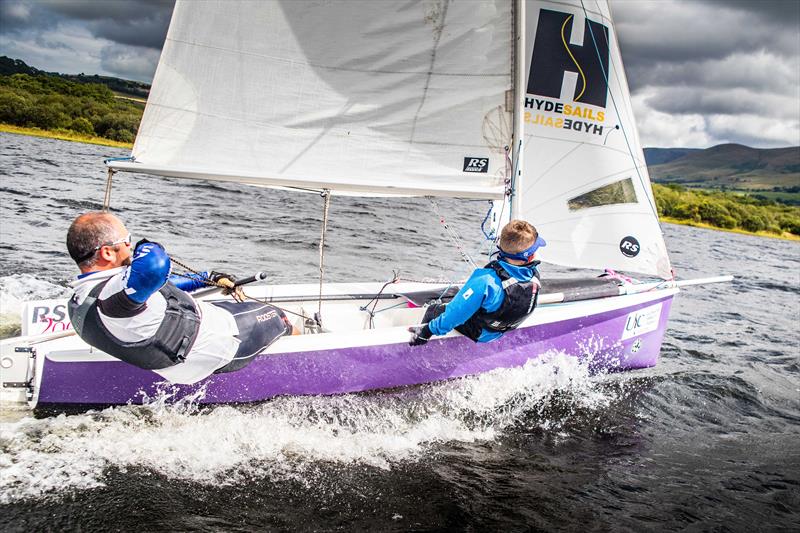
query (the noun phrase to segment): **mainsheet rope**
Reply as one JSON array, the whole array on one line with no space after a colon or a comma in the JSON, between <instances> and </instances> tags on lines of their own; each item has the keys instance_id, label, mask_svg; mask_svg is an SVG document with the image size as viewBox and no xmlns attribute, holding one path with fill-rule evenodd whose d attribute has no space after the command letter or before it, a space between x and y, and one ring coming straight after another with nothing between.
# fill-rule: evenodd
<instances>
[{"instance_id":1,"label":"mainsheet rope","mask_svg":"<svg viewBox=\"0 0 800 533\"><path fill-rule=\"evenodd\" d=\"M205 277L203 273L194 269L182 262L178 260L173 256L170 257L171 262L188 271L197 276L196 277L181 273L174 273L175 275L189 279L195 280L211 287L223 289L228 289L229 287L213 281ZM294 312L276 305L265 298L263 300L247 295L244 291L242 287L239 287L240 291L238 293L242 298L270 305L282 311L302 318L305 320L313 320L312 318L302 314Z\"/></svg>"}]
</instances>

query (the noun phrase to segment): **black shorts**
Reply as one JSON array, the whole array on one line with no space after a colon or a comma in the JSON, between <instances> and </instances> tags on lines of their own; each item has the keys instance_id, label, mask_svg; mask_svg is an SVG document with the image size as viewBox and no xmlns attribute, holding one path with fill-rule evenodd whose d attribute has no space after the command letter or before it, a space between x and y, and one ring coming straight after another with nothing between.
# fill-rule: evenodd
<instances>
[{"instance_id":1,"label":"black shorts","mask_svg":"<svg viewBox=\"0 0 800 533\"><path fill-rule=\"evenodd\" d=\"M262 352L281 336L291 334L292 327L283 311L269 304L251 301L242 303L225 301L211 303L232 314L239 330L237 337L241 342L232 361L214 372L219 373L236 371L248 365L256 356Z\"/></svg>"}]
</instances>

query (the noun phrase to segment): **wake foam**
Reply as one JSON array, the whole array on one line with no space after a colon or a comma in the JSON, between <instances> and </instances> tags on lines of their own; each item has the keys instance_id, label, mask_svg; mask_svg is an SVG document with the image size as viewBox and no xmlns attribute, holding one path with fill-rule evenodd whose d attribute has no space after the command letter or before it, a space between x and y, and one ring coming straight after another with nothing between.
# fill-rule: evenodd
<instances>
[{"instance_id":1,"label":"wake foam","mask_svg":"<svg viewBox=\"0 0 800 533\"><path fill-rule=\"evenodd\" d=\"M604 392L587 367L568 355L550 353L519 368L497 370L482 375L440 383L390 391L323 397L284 397L257 405L201 407L195 403L204 393L201 389L195 397L171 403L169 387L144 406L117 407L78 415L38 419L28 418L0 425L0 503L103 486L106 471L113 468L123 472L132 466L147 469L170 478L215 485L233 484L255 477L311 483L319 463L360 464L387 470L399 462L418 460L433 452L437 444L454 441L465 442L496 440L508 427L531 423L546 431L558 430L571 410L601 411L614 400L614 393ZM569 408L554 420L547 402L555 396L568 398Z\"/></svg>"},{"instance_id":2,"label":"wake foam","mask_svg":"<svg viewBox=\"0 0 800 533\"><path fill-rule=\"evenodd\" d=\"M40 279L28 274L18 274L9 276L0 277L0 338L6 338L21 335L21 313L23 305L26 301L59 298L67 298L70 292L68 288Z\"/></svg>"}]
</instances>

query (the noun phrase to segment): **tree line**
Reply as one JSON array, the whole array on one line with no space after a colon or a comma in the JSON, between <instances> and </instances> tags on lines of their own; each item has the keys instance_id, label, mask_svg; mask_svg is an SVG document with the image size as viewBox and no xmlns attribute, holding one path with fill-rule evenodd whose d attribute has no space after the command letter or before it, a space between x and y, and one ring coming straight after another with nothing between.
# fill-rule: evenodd
<instances>
[{"instance_id":1,"label":"tree line","mask_svg":"<svg viewBox=\"0 0 800 533\"><path fill-rule=\"evenodd\" d=\"M141 82L106 76L79 74L75 75L71 74L62 74L55 72L47 72L28 65L23 61L19 59L15 59L5 56L0 56L0 75L27 74L32 76L43 75L55 76L64 79L81 83L97 83L105 85L115 92L139 98L147 99L149 93L150 85Z\"/></svg>"},{"instance_id":2,"label":"tree line","mask_svg":"<svg viewBox=\"0 0 800 533\"><path fill-rule=\"evenodd\" d=\"M785 232L800 236L800 207L784 205L772 201L759 199L746 195L714 191L692 190L676 184L663 185L653 184L653 190L659 215L668 217L682 221L702 223L725 229L739 229L751 232L764 231L780 235Z\"/></svg>"},{"instance_id":3,"label":"tree line","mask_svg":"<svg viewBox=\"0 0 800 533\"><path fill-rule=\"evenodd\" d=\"M51 131L65 130L88 136L95 136L121 142L130 143L134 141L143 112L144 104L117 98L106 85L94 83L76 83L56 76L44 75L15 74L0 76L0 122L25 127L31 127Z\"/></svg>"}]
</instances>

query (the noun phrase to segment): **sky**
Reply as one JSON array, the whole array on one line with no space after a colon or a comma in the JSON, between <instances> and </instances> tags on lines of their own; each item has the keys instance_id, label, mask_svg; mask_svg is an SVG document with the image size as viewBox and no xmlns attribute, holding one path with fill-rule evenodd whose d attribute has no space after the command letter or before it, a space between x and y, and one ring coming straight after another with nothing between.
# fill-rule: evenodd
<instances>
[{"instance_id":1,"label":"sky","mask_svg":"<svg viewBox=\"0 0 800 533\"><path fill-rule=\"evenodd\" d=\"M800 146L800 0L609 0L629 82L640 136L644 146L704 148L730 142L761 148ZM108 75L147 82L151 82L169 22L173 0L0 0L0 53L46 71Z\"/></svg>"}]
</instances>

